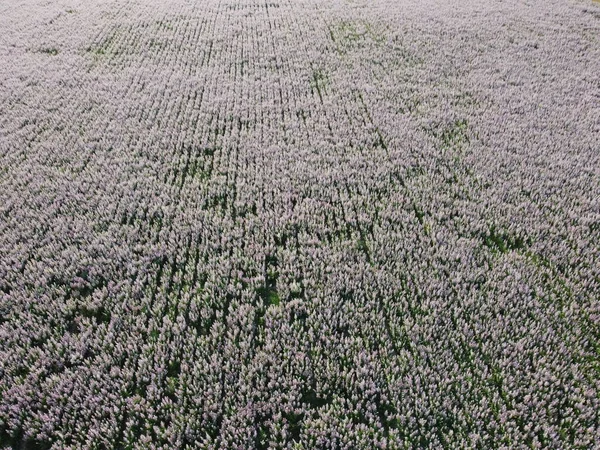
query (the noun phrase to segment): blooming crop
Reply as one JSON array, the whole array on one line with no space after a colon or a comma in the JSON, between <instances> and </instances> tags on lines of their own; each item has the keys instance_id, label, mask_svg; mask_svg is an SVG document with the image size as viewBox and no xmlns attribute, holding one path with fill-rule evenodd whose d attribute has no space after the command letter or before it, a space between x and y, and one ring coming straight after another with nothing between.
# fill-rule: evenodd
<instances>
[{"instance_id":1,"label":"blooming crop","mask_svg":"<svg viewBox=\"0 0 600 450\"><path fill-rule=\"evenodd\" d=\"M600 6L590 0L480 1L390 0L176 0L4 1L0 8L0 448L181 449L585 449L600 448Z\"/></svg>"}]
</instances>

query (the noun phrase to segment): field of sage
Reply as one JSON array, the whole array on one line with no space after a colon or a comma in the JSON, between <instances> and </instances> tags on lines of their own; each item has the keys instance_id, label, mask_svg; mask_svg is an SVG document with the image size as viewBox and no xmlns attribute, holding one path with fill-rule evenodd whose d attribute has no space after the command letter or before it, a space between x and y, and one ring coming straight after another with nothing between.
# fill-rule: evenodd
<instances>
[{"instance_id":1,"label":"field of sage","mask_svg":"<svg viewBox=\"0 0 600 450\"><path fill-rule=\"evenodd\" d=\"M0 3L0 449L600 449L600 4L588 0L97 0L5 0Z\"/></svg>"}]
</instances>

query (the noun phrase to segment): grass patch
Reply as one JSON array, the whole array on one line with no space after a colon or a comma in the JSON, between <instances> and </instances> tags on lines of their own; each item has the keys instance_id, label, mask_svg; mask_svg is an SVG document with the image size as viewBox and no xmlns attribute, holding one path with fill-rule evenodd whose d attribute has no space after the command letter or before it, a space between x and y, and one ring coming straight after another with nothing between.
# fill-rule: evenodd
<instances>
[{"instance_id":1,"label":"grass patch","mask_svg":"<svg viewBox=\"0 0 600 450\"><path fill-rule=\"evenodd\" d=\"M344 47L351 47L369 41L379 44L385 42L385 36L370 23L365 21L342 20L329 27L330 36L333 42Z\"/></svg>"},{"instance_id":2,"label":"grass patch","mask_svg":"<svg viewBox=\"0 0 600 450\"><path fill-rule=\"evenodd\" d=\"M52 56L56 56L59 52L60 51L56 48L53 47L49 48L43 48L38 51L41 53L46 54Z\"/></svg>"},{"instance_id":3,"label":"grass patch","mask_svg":"<svg viewBox=\"0 0 600 450\"><path fill-rule=\"evenodd\" d=\"M517 236L505 231L498 230L495 226L492 226L487 233L482 234L482 238L484 242L484 245L491 249L492 251L501 253L503 254L515 250L522 250L527 248L531 243L529 239L521 236Z\"/></svg>"},{"instance_id":4,"label":"grass patch","mask_svg":"<svg viewBox=\"0 0 600 450\"><path fill-rule=\"evenodd\" d=\"M280 299L279 295L275 289L267 287L257 288L257 294L263 299L264 303L268 306L272 305L277 307L280 303Z\"/></svg>"},{"instance_id":5,"label":"grass patch","mask_svg":"<svg viewBox=\"0 0 600 450\"><path fill-rule=\"evenodd\" d=\"M321 102L323 102L323 95L327 86L329 83L329 77L327 73L322 68L318 68L313 70L310 85L313 92L316 90Z\"/></svg>"},{"instance_id":6,"label":"grass patch","mask_svg":"<svg viewBox=\"0 0 600 450\"><path fill-rule=\"evenodd\" d=\"M450 148L457 147L469 142L468 133L467 135L468 127L468 122L464 119L460 119L455 121L448 126L444 128L438 136L442 140L442 145L446 148Z\"/></svg>"}]
</instances>

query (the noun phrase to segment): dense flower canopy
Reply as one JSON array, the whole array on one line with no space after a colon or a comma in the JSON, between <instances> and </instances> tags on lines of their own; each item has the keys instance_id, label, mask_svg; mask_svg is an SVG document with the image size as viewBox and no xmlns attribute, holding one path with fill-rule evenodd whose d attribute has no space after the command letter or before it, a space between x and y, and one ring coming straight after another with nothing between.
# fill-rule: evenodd
<instances>
[{"instance_id":1,"label":"dense flower canopy","mask_svg":"<svg viewBox=\"0 0 600 450\"><path fill-rule=\"evenodd\" d=\"M96 0L6 0L0 6L0 448L323 449L592 449L600 440L600 5L589 0L329 0Z\"/></svg>"}]
</instances>

